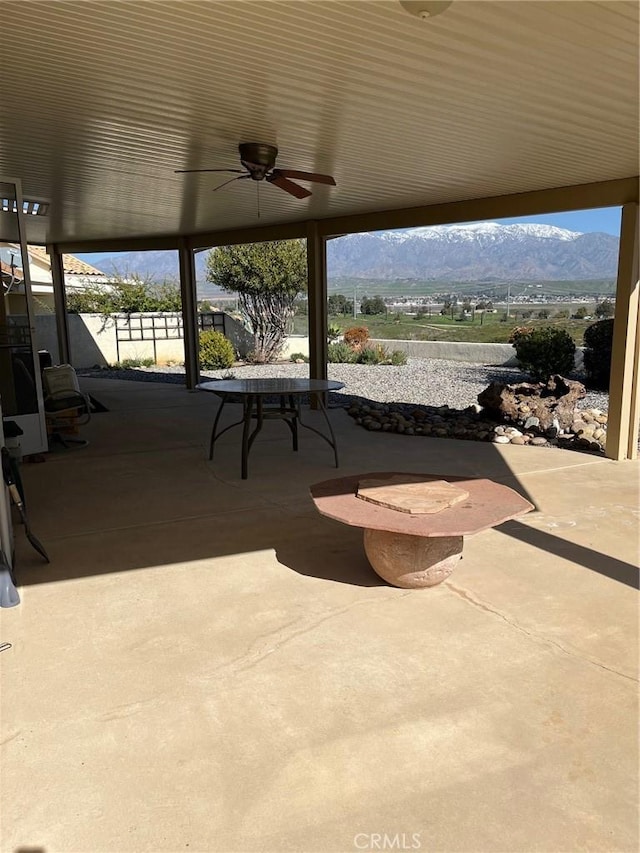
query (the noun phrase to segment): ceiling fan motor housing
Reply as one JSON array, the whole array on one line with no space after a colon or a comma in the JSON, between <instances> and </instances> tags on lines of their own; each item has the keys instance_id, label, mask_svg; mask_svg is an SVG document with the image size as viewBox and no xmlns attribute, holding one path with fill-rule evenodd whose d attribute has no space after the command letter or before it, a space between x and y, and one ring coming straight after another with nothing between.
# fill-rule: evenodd
<instances>
[{"instance_id":1,"label":"ceiling fan motor housing","mask_svg":"<svg viewBox=\"0 0 640 853\"><path fill-rule=\"evenodd\" d=\"M249 171L252 179L257 180L263 180L268 172L274 167L278 151L276 147L271 145L260 143L240 143L239 148L240 158L243 166Z\"/></svg>"}]
</instances>

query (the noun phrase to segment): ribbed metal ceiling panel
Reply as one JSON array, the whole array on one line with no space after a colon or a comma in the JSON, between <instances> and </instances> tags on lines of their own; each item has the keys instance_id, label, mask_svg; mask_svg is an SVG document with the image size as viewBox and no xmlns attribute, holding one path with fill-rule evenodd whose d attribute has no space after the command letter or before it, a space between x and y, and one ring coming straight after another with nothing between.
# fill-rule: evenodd
<instances>
[{"instance_id":1,"label":"ribbed metal ceiling panel","mask_svg":"<svg viewBox=\"0 0 640 853\"><path fill-rule=\"evenodd\" d=\"M426 22L410 16L393 0L326 0L167 2L80 0L16 2L2 2L3 31L9 34L13 62L4 62L0 107L0 174L22 178L25 196L51 200L46 239L60 241L197 232L445 202L628 177L638 172L638 3L630 2L456 0L446 12ZM212 193L225 175L175 175L173 169L238 167L237 144L242 141L263 141L279 146L278 166L334 174L338 187L312 186L312 198L300 201L267 184L260 184L260 220L257 216L256 185L246 180Z\"/></svg>"}]
</instances>

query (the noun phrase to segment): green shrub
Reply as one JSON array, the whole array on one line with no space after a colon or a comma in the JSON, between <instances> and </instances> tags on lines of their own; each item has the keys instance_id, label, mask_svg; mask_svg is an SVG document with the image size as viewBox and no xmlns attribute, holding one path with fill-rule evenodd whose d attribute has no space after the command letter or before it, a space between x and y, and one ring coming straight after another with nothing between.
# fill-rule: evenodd
<instances>
[{"instance_id":1,"label":"green shrub","mask_svg":"<svg viewBox=\"0 0 640 853\"><path fill-rule=\"evenodd\" d=\"M128 369L140 367L152 367L155 363L154 359L149 357L141 358L135 357L137 358L128 358L116 363L114 366L123 369Z\"/></svg>"},{"instance_id":2,"label":"green shrub","mask_svg":"<svg viewBox=\"0 0 640 853\"><path fill-rule=\"evenodd\" d=\"M290 361L296 363L300 362L309 363L309 357L303 353L299 352L297 353L292 353L290 356Z\"/></svg>"},{"instance_id":3,"label":"green shrub","mask_svg":"<svg viewBox=\"0 0 640 853\"><path fill-rule=\"evenodd\" d=\"M380 364L384 359L381 355L378 347L363 347L357 355L356 360L357 364L366 364L373 365Z\"/></svg>"},{"instance_id":4,"label":"green shrub","mask_svg":"<svg viewBox=\"0 0 640 853\"><path fill-rule=\"evenodd\" d=\"M613 335L613 319L605 319L588 326L584 333L584 367L589 387L601 390L609 390L611 358Z\"/></svg>"},{"instance_id":5,"label":"green shrub","mask_svg":"<svg viewBox=\"0 0 640 853\"><path fill-rule=\"evenodd\" d=\"M356 354L352 348L347 343L341 342L336 342L328 344L328 363L354 363L356 359Z\"/></svg>"},{"instance_id":6,"label":"green shrub","mask_svg":"<svg viewBox=\"0 0 640 853\"><path fill-rule=\"evenodd\" d=\"M341 335L341 328L334 326L329 326L327 329L327 339L329 343L336 341Z\"/></svg>"},{"instance_id":7,"label":"green shrub","mask_svg":"<svg viewBox=\"0 0 640 853\"><path fill-rule=\"evenodd\" d=\"M395 366L402 366L407 364L407 356L405 352L401 350L393 350L390 357L390 363Z\"/></svg>"},{"instance_id":8,"label":"green shrub","mask_svg":"<svg viewBox=\"0 0 640 853\"><path fill-rule=\"evenodd\" d=\"M565 330L551 326L545 326L533 330L523 329L514 330L512 334L512 340L520 367L536 379L546 380L553 374L566 375L574 369L575 357L575 345L571 337Z\"/></svg>"},{"instance_id":9,"label":"green shrub","mask_svg":"<svg viewBox=\"0 0 640 853\"><path fill-rule=\"evenodd\" d=\"M229 340L220 332L212 330L207 330L200 333L199 340L199 355L201 367L207 369L217 369L228 368L235 362L235 352L233 346Z\"/></svg>"}]
</instances>

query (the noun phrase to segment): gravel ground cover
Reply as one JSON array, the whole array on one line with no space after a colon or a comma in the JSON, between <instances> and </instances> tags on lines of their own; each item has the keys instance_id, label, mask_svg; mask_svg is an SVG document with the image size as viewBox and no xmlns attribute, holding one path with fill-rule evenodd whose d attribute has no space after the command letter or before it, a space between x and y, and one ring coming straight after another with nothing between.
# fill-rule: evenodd
<instances>
[{"instance_id":1,"label":"gravel ground cover","mask_svg":"<svg viewBox=\"0 0 640 853\"><path fill-rule=\"evenodd\" d=\"M330 406L349 406L353 399L359 398L378 402L449 407L461 410L477 402L477 395L493 381L509 383L526 381L527 377L514 367L484 365L436 359L409 359L405 366L342 364L329 364L328 378L345 383L345 389L330 395ZM210 370L202 372L202 380L218 378L308 378L309 365L283 362L269 365L238 365L229 370ZM148 368L78 370L78 374L82 376L185 384L184 367L154 367ZM579 404L578 410L599 409L606 412L608 408L608 393L589 391ZM577 374L569 377L583 382L583 377Z\"/></svg>"}]
</instances>

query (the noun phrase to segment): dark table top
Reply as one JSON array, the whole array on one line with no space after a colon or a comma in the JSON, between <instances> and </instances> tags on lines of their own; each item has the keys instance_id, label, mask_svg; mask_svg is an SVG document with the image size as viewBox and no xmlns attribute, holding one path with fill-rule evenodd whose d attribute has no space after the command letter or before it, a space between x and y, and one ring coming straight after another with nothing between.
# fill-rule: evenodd
<instances>
[{"instance_id":1,"label":"dark table top","mask_svg":"<svg viewBox=\"0 0 640 853\"><path fill-rule=\"evenodd\" d=\"M338 390L344 387L344 383L331 380L292 378L260 378L256 379L240 379L216 380L200 383L196 387L197 389L218 394L237 394L249 396L274 395L298 395L313 392L321 392Z\"/></svg>"}]
</instances>

